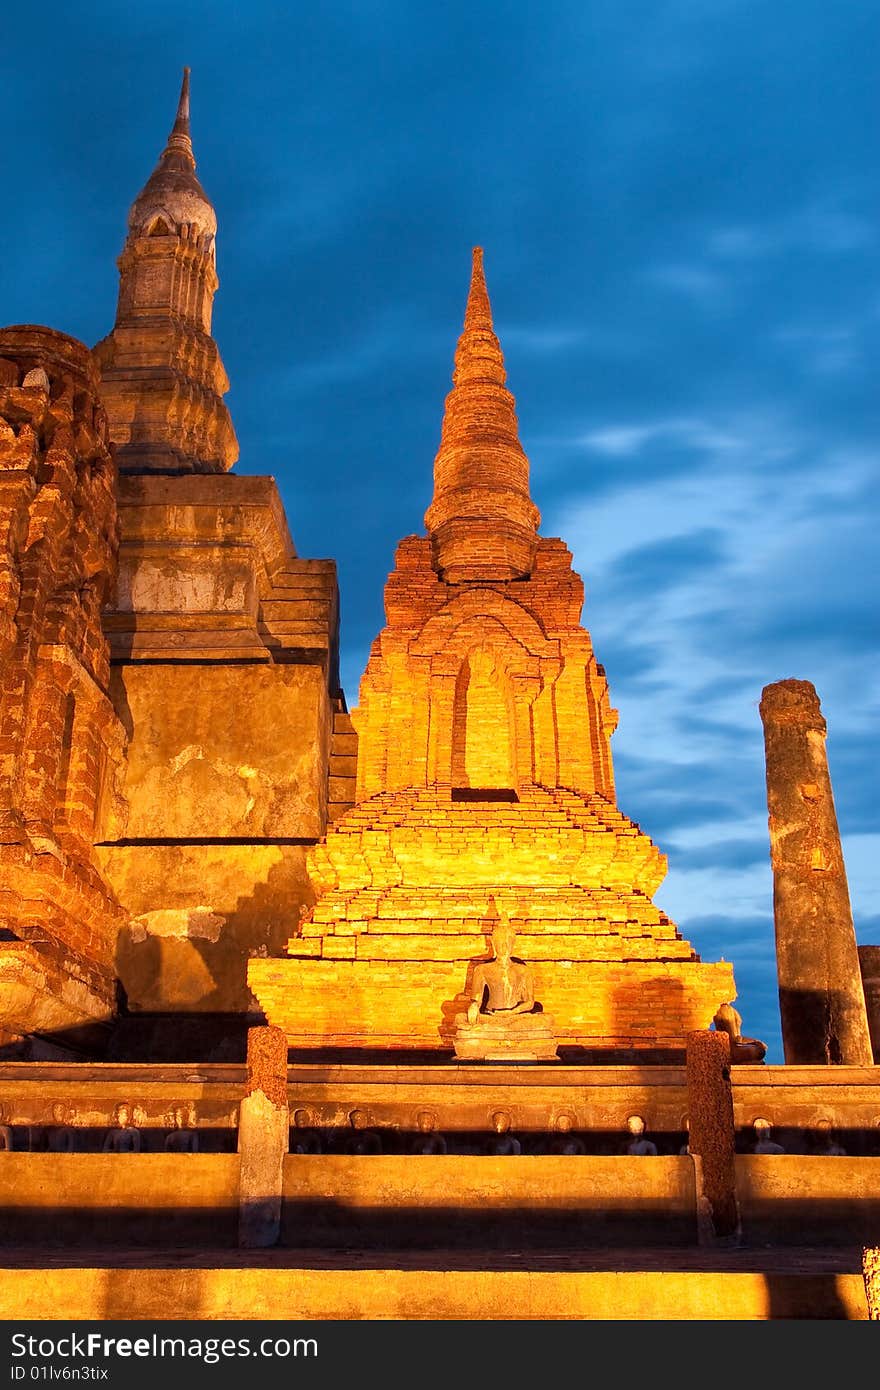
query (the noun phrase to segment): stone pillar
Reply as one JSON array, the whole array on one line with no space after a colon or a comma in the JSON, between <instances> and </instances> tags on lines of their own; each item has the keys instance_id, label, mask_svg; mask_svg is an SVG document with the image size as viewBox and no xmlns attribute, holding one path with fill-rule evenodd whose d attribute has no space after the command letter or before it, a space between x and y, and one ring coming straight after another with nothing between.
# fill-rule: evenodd
<instances>
[{"instance_id":1,"label":"stone pillar","mask_svg":"<svg viewBox=\"0 0 880 1390\"><path fill-rule=\"evenodd\" d=\"M735 1134L730 1072L730 1040L727 1034L709 1029L690 1032L687 1042L686 1069L688 1124L688 1147L696 1166L698 1217L698 1236L700 1244L733 1243L739 1239L740 1225L735 1188Z\"/></svg>"},{"instance_id":2,"label":"stone pillar","mask_svg":"<svg viewBox=\"0 0 880 1390\"><path fill-rule=\"evenodd\" d=\"M774 884L774 915L781 1021L785 1060L789 1064L838 1064L872 1066L873 1060L851 908L825 748L826 726L814 686L806 681L787 679L763 688L760 713L764 728L770 841Z\"/></svg>"},{"instance_id":3,"label":"stone pillar","mask_svg":"<svg viewBox=\"0 0 880 1390\"><path fill-rule=\"evenodd\" d=\"M247 1083L239 1114L238 1149L240 1157L239 1204L239 1247L264 1247L276 1244L280 1235L284 1154L288 1151L289 1131L289 1113L287 1097L287 1039L282 1029L270 1026L249 1028L247 1046Z\"/></svg>"},{"instance_id":4,"label":"stone pillar","mask_svg":"<svg viewBox=\"0 0 880 1390\"><path fill-rule=\"evenodd\" d=\"M869 1320L880 1320L880 1247L870 1247L863 1250L862 1264Z\"/></svg>"},{"instance_id":5,"label":"stone pillar","mask_svg":"<svg viewBox=\"0 0 880 1390\"><path fill-rule=\"evenodd\" d=\"M858 947L858 953L874 1062L880 1066L880 945L865 945Z\"/></svg>"}]
</instances>

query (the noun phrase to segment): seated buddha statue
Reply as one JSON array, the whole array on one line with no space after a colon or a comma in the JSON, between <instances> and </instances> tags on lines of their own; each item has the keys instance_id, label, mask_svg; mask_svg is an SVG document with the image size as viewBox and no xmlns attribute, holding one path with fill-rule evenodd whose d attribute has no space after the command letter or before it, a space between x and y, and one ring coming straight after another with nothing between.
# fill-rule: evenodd
<instances>
[{"instance_id":1,"label":"seated buddha statue","mask_svg":"<svg viewBox=\"0 0 880 1390\"><path fill-rule=\"evenodd\" d=\"M713 1019L713 1025L716 1031L727 1033L730 1039L730 1059L732 1064L758 1063L763 1061L766 1053L766 1044L759 1040L742 1036L741 1032L742 1020L741 1016L731 1002L721 1004Z\"/></svg>"},{"instance_id":2,"label":"seated buddha statue","mask_svg":"<svg viewBox=\"0 0 880 1390\"><path fill-rule=\"evenodd\" d=\"M490 1060L545 1060L557 1058L557 1048L549 1016L543 1013L535 998L533 974L529 966L512 955L516 934L507 917L502 915L495 921L491 934L492 958L474 965L466 1014L457 1015L452 1037L456 1055L463 1058Z\"/></svg>"}]
</instances>

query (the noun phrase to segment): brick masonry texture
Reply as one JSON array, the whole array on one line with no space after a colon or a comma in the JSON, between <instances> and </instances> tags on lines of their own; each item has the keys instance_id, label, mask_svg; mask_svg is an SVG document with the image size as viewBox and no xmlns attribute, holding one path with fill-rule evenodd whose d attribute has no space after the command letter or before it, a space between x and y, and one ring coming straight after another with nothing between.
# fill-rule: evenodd
<instances>
[{"instance_id":1,"label":"brick masonry texture","mask_svg":"<svg viewBox=\"0 0 880 1390\"><path fill-rule=\"evenodd\" d=\"M3 658L0 697L0 844L4 868L0 884L0 919L11 940L0 943L0 1026L11 1032L76 1026L110 1013L114 994L113 958L117 932L124 914L96 865L93 844L122 811L119 783L125 735L109 698L109 653L99 615L115 584L118 525L114 490L115 474L93 361L82 343L46 328L22 326L0 332L0 654Z\"/></svg>"}]
</instances>

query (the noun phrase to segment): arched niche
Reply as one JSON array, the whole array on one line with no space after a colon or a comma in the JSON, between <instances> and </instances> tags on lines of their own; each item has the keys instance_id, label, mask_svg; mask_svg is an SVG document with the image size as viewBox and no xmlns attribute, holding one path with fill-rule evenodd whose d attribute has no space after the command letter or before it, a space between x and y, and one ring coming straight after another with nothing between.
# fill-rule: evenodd
<instances>
[{"instance_id":1,"label":"arched niche","mask_svg":"<svg viewBox=\"0 0 880 1390\"><path fill-rule=\"evenodd\" d=\"M159 214L153 218L147 229L146 234L149 237L160 237L174 235L175 230L172 219L166 214Z\"/></svg>"},{"instance_id":2,"label":"arched niche","mask_svg":"<svg viewBox=\"0 0 880 1390\"><path fill-rule=\"evenodd\" d=\"M511 681L499 652L490 645L482 644L471 649L462 662L456 679L452 713L451 772L453 790L505 790L514 792L518 786L514 697Z\"/></svg>"},{"instance_id":3,"label":"arched niche","mask_svg":"<svg viewBox=\"0 0 880 1390\"><path fill-rule=\"evenodd\" d=\"M548 639L534 615L521 604L493 591L481 589L476 592L466 592L445 604L434 613L407 648L412 657L435 657L460 651L463 641L469 647L477 632L485 634L487 627L497 630L497 638L493 636L492 641L516 647L524 660L559 657L559 641Z\"/></svg>"}]
</instances>

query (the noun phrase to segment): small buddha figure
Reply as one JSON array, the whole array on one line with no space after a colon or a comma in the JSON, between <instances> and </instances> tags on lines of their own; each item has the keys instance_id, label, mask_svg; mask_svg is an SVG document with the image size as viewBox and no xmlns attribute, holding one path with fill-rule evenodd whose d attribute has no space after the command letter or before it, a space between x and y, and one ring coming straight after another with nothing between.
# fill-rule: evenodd
<instances>
[{"instance_id":1,"label":"small buddha figure","mask_svg":"<svg viewBox=\"0 0 880 1390\"><path fill-rule=\"evenodd\" d=\"M831 1119L823 1118L816 1123L817 1139L817 1153L822 1156L846 1156L846 1150L838 1143Z\"/></svg>"},{"instance_id":2,"label":"small buddha figure","mask_svg":"<svg viewBox=\"0 0 880 1390\"><path fill-rule=\"evenodd\" d=\"M74 1125L74 1112L71 1106L64 1103L53 1104L52 1112L54 1123L47 1131L46 1140L46 1148L47 1152L69 1153L74 1151L76 1138Z\"/></svg>"},{"instance_id":3,"label":"small buddha figure","mask_svg":"<svg viewBox=\"0 0 880 1390\"><path fill-rule=\"evenodd\" d=\"M685 1132L686 1136L686 1140L679 1150L679 1154L682 1156L686 1156L690 1155L689 1132L689 1121L686 1115L682 1121L682 1128Z\"/></svg>"},{"instance_id":4,"label":"small buddha figure","mask_svg":"<svg viewBox=\"0 0 880 1390\"><path fill-rule=\"evenodd\" d=\"M0 1104L0 1152L11 1152L13 1149L13 1137L12 1128L8 1122L9 1116L8 1108L4 1105Z\"/></svg>"},{"instance_id":5,"label":"small buddha figure","mask_svg":"<svg viewBox=\"0 0 880 1390\"><path fill-rule=\"evenodd\" d=\"M522 1151L520 1141L510 1133L510 1116L505 1112L499 1111L492 1114L492 1122L497 1138L489 1141L488 1154L497 1156L510 1155L520 1156Z\"/></svg>"},{"instance_id":6,"label":"small buddha figure","mask_svg":"<svg viewBox=\"0 0 880 1390\"><path fill-rule=\"evenodd\" d=\"M181 1106L173 1108L168 1117L171 1122L170 1131L165 1138L164 1147L167 1152L188 1153L198 1152L199 1146L198 1134L195 1125L195 1115L194 1108L190 1105L185 1108Z\"/></svg>"},{"instance_id":7,"label":"small buddha figure","mask_svg":"<svg viewBox=\"0 0 880 1390\"><path fill-rule=\"evenodd\" d=\"M289 1152L296 1154L314 1154L322 1152L322 1145L320 1136L317 1131L313 1112L304 1108L299 1108L294 1111L289 1144Z\"/></svg>"},{"instance_id":8,"label":"small buddha figure","mask_svg":"<svg viewBox=\"0 0 880 1390\"><path fill-rule=\"evenodd\" d=\"M503 1012L507 1014L533 1013L535 1004L532 974L526 965L512 958L515 933L508 920L502 916L497 922L492 932L493 959L477 965L474 971L470 1002L467 1011L467 1022L474 1024L483 1010L488 1014Z\"/></svg>"},{"instance_id":9,"label":"small buddha figure","mask_svg":"<svg viewBox=\"0 0 880 1390\"><path fill-rule=\"evenodd\" d=\"M141 1136L136 1127L136 1116L131 1106L125 1102L121 1102L115 1108L114 1115L115 1125L107 1131L102 1151L118 1153L141 1152Z\"/></svg>"},{"instance_id":10,"label":"small buddha figure","mask_svg":"<svg viewBox=\"0 0 880 1390\"><path fill-rule=\"evenodd\" d=\"M742 1022L741 1016L731 1002L721 1004L713 1019L713 1024L716 1031L727 1033L730 1039L730 1059L732 1064L758 1063L763 1061L766 1053L766 1044L759 1040L742 1036L741 1030Z\"/></svg>"},{"instance_id":11,"label":"small buddha figure","mask_svg":"<svg viewBox=\"0 0 880 1390\"><path fill-rule=\"evenodd\" d=\"M492 958L475 963L467 993L469 1000L466 1012L458 1014L452 1036L456 1056L465 1059L498 1060L557 1060L558 1054L551 1021L535 1001L533 973L530 967L512 955L516 934L507 917L503 915L494 920L491 935Z\"/></svg>"},{"instance_id":12,"label":"small buddha figure","mask_svg":"<svg viewBox=\"0 0 880 1390\"><path fill-rule=\"evenodd\" d=\"M552 1144L552 1153L567 1156L583 1155L586 1151L583 1140L573 1132L575 1125L575 1117L569 1112L561 1112L554 1118L553 1127L556 1136Z\"/></svg>"},{"instance_id":13,"label":"small buddha figure","mask_svg":"<svg viewBox=\"0 0 880 1390\"><path fill-rule=\"evenodd\" d=\"M785 1153L784 1147L771 1140L772 1125L766 1118L758 1117L753 1122L753 1128L756 1138L753 1150L754 1154L781 1154Z\"/></svg>"},{"instance_id":14,"label":"small buddha figure","mask_svg":"<svg viewBox=\"0 0 880 1390\"><path fill-rule=\"evenodd\" d=\"M658 1152L656 1145L650 1140L645 1137L645 1121L640 1115L632 1115L627 1118L626 1124L628 1131L632 1137L627 1147L627 1154L637 1156L656 1156Z\"/></svg>"},{"instance_id":15,"label":"small buddha figure","mask_svg":"<svg viewBox=\"0 0 880 1390\"><path fill-rule=\"evenodd\" d=\"M349 1150L352 1154L382 1154L382 1142L379 1134L370 1128L369 1116L363 1110L353 1110L350 1115L350 1124L355 1132L350 1139Z\"/></svg>"},{"instance_id":16,"label":"small buddha figure","mask_svg":"<svg viewBox=\"0 0 880 1390\"><path fill-rule=\"evenodd\" d=\"M411 1151L415 1154L447 1154L447 1144L445 1138L436 1130L437 1116L432 1111L420 1111L416 1118L418 1133L413 1142Z\"/></svg>"}]
</instances>

